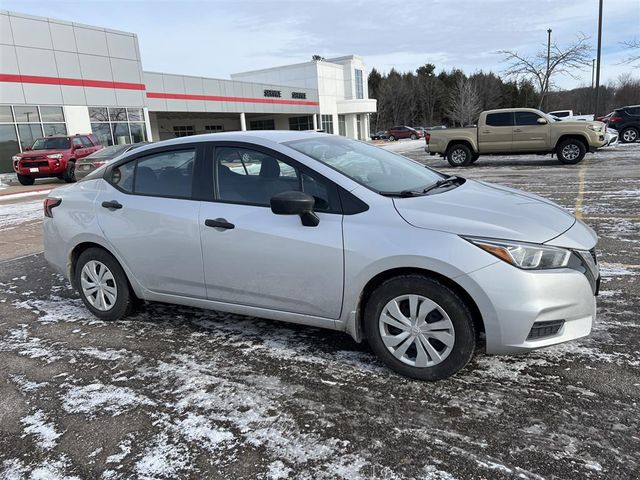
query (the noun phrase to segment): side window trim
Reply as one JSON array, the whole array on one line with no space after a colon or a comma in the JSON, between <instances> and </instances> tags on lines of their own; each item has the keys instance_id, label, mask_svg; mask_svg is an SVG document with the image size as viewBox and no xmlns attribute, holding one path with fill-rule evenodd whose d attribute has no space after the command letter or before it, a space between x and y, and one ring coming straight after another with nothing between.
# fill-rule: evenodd
<instances>
[{"instance_id":1,"label":"side window trim","mask_svg":"<svg viewBox=\"0 0 640 480\"><path fill-rule=\"evenodd\" d=\"M223 203L241 205L256 206L266 208L271 208L267 205L234 201L219 200L218 183L218 173L215 167L216 156L216 149L225 147L242 148L256 151L288 164L299 172L298 179L300 183L303 174L317 179L326 184L329 196L331 210L321 211L317 213L336 214L342 214L342 207L338 192L338 185L334 182L311 168L282 153L263 146L245 142L223 141L209 142L207 147L203 154L203 158L208 159L202 164L207 164L207 168L202 168L201 173L207 174L205 178L209 179L206 191L200 190L199 200L215 203Z\"/></svg>"},{"instance_id":2,"label":"side window trim","mask_svg":"<svg viewBox=\"0 0 640 480\"><path fill-rule=\"evenodd\" d=\"M127 195L161 198L166 198L191 201L200 199L196 193L200 191L200 176L198 175L202 158L203 158L204 145L202 142L174 145L145 151L133 156L129 156L113 164L108 166L102 178L114 188L120 192ZM190 197L181 197L165 195L140 193L135 193L135 183L137 172L137 166L138 160L148 157L170 152L186 151L187 150L194 150L194 164L192 176L192 188ZM132 191L127 191L115 184L111 181L113 170L125 164L136 162L133 173L132 184Z\"/></svg>"}]
</instances>

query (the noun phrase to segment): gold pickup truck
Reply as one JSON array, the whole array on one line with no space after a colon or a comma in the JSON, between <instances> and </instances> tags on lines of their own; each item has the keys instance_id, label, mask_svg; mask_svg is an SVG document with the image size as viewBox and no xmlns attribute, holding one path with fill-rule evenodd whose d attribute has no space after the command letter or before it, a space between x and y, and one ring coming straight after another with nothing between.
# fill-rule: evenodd
<instances>
[{"instance_id":1,"label":"gold pickup truck","mask_svg":"<svg viewBox=\"0 0 640 480\"><path fill-rule=\"evenodd\" d=\"M516 108L484 111L480 114L477 126L460 128L433 130L425 134L426 151L432 155L439 154L447 159L450 165L454 167L470 165L482 155L549 154L555 154L562 164L577 164L583 159L587 151L592 152L606 144L605 136L606 128L605 123L594 121L557 121L539 110L526 108Z\"/></svg>"}]
</instances>

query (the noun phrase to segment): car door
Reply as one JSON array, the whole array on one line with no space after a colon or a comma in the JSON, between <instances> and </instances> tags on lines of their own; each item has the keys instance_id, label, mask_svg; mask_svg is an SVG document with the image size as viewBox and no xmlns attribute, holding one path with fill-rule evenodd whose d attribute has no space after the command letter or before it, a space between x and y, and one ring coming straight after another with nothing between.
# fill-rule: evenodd
<instances>
[{"instance_id":1,"label":"car door","mask_svg":"<svg viewBox=\"0 0 640 480\"><path fill-rule=\"evenodd\" d=\"M72 140L72 144L74 149L73 152L74 158L78 159L82 158L86 155L85 151L86 149L82 142L81 138L79 137L73 137Z\"/></svg>"},{"instance_id":2,"label":"car door","mask_svg":"<svg viewBox=\"0 0 640 480\"><path fill-rule=\"evenodd\" d=\"M507 153L512 151L514 116L513 112L495 112L486 114L485 124L478 127L478 142L480 153Z\"/></svg>"},{"instance_id":3,"label":"car door","mask_svg":"<svg viewBox=\"0 0 640 480\"><path fill-rule=\"evenodd\" d=\"M526 111L515 111L515 125L513 129L513 144L516 149L520 151L530 151L535 152L540 151L547 151L550 147L550 126L545 118L534 112ZM542 124L538 123L539 119L543 119L546 123Z\"/></svg>"},{"instance_id":4,"label":"car door","mask_svg":"<svg viewBox=\"0 0 640 480\"><path fill-rule=\"evenodd\" d=\"M82 157L77 156L76 158L82 158L87 156L96 151L96 147L87 136L81 136L80 139L82 143L83 147L82 152Z\"/></svg>"},{"instance_id":5,"label":"car door","mask_svg":"<svg viewBox=\"0 0 640 480\"><path fill-rule=\"evenodd\" d=\"M144 287L154 292L200 298L206 298L198 221L200 202L193 199L194 166L200 147L196 144L186 144L144 152L139 156L123 164L118 163L107 170L105 187L98 194L95 204L99 225L114 251Z\"/></svg>"},{"instance_id":6,"label":"car door","mask_svg":"<svg viewBox=\"0 0 640 480\"><path fill-rule=\"evenodd\" d=\"M343 260L342 217L336 186L305 167L275 151L249 144L225 143L210 146L208 153L210 170L206 175L211 181L212 201L202 201L199 218L207 295L211 300L333 319L340 317L343 289ZM270 208L270 198L275 194L290 190L305 191L316 198L315 210L321 222L315 227L302 226L300 217L295 215L275 215Z\"/></svg>"}]
</instances>

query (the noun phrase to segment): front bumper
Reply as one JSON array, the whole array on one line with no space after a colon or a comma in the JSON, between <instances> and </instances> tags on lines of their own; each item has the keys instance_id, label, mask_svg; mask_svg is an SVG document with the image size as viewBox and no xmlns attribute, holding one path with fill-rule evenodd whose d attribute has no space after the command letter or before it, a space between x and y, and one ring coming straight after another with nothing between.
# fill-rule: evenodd
<instances>
[{"instance_id":1,"label":"front bumper","mask_svg":"<svg viewBox=\"0 0 640 480\"><path fill-rule=\"evenodd\" d=\"M14 163L14 170L19 174L27 176L36 177L56 176L63 173L64 169L62 160L50 159L42 158L44 159L30 160L21 160Z\"/></svg>"},{"instance_id":2,"label":"front bumper","mask_svg":"<svg viewBox=\"0 0 640 480\"><path fill-rule=\"evenodd\" d=\"M506 354L519 353L564 342L586 336L590 333L596 314L596 303L593 286L586 274L570 269L560 269L541 271L527 271L516 268L502 261L498 262L456 279L476 301L483 318L486 334L486 351L490 354Z\"/></svg>"}]
</instances>

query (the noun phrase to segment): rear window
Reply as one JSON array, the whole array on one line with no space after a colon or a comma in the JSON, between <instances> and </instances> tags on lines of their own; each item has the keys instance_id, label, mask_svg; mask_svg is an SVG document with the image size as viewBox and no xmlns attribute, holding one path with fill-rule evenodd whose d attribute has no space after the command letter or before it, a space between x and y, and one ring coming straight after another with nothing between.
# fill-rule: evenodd
<instances>
[{"instance_id":1,"label":"rear window","mask_svg":"<svg viewBox=\"0 0 640 480\"><path fill-rule=\"evenodd\" d=\"M127 151L131 145L118 145L116 146L112 146L106 147L94 153L87 158L95 159L100 158L106 158L111 159L116 157Z\"/></svg>"},{"instance_id":2,"label":"rear window","mask_svg":"<svg viewBox=\"0 0 640 480\"><path fill-rule=\"evenodd\" d=\"M504 126L513 126L513 116L514 118L513 112L501 112L499 113L492 113L487 115L486 120L486 124L490 126L495 126L499 127Z\"/></svg>"},{"instance_id":3,"label":"rear window","mask_svg":"<svg viewBox=\"0 0 640 480\"><path fill-rule=\"evenodd\" d=\"M31 148L34 150L65 149L70 148L70 137L56 137L54 138L41 138L36 140Z\"/></svg>"},{"instance_id":4,"label":"rear window","mask_svg":"<svg viewBox=\"0 0 640 480\"><path fill-rule=\"evenodd\" d=\"M626 109L628 114L635 115L640 115L640 106L636 106L638 107L631 107Z\"/></svg>"}]
</instances>

